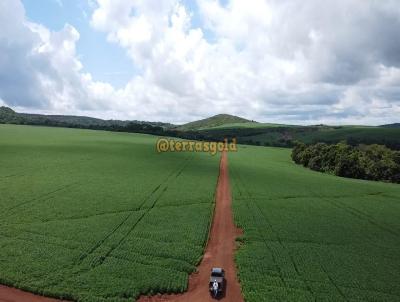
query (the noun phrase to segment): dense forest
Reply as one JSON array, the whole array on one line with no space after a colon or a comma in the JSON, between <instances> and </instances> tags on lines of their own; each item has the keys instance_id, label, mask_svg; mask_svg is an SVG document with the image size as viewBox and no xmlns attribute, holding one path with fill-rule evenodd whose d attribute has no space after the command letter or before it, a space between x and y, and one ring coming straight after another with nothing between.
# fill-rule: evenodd
<instances>
[{"instance_id":1,"label":"dense forest","mask_svg":"<svg viewBox=\"0 0 400 302\"><path fill-rule=\"evenodd\" d=\"M375 180L400 183L400 151L395 151L381 145L364 145L352 146L345 143L331 144L319 143L311 145L307 145L298 141L292 151L292 158L295 163L300 164L313 170L322 172L331 173L338 176L370 180Z\"/></svg>"}]
</instances>

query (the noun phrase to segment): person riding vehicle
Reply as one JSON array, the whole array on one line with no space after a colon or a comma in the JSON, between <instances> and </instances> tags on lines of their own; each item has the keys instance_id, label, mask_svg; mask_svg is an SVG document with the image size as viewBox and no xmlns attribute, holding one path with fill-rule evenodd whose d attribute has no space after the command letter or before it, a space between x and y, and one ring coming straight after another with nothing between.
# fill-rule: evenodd
<instances>
[{"instance_id":1,"label":"person riding vehicle","mask_svg":"<svg viewBox=\"0 0 400 302\"><path fill-rule=\"evenodd\" d=\"M212 293L213 298L217 298L223 292L225 285L225 273L223 269L221 268L212 268L211 273L209 284L209 288L211 295Z\"/></svg>"}]
</instances>

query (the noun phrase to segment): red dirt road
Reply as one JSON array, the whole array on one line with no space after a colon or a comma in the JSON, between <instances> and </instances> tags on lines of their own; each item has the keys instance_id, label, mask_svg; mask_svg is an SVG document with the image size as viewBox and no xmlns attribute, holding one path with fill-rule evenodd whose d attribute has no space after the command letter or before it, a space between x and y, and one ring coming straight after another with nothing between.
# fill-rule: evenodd
<instances>
[{"instance_id":1,"label":"red dirt road","mask_svg":"<svg viewBox=\"0 0 400 302\"><path fill-rule=\"evenodd\" d=\"M235 238L242 233L234 224L231 206L231 195L229 183L228 164L226 152L221 155L220 169L220 173L218 181L215 210L209 239L204 256L198 268L198 272L192 274L189 278L189 284L188 291L182 294L147 296L141 296L138 302L153 302L172 301L199 302L216 301L210 297L208 286L211 267L221 267L225 269L226 278L227 284L225 296L220 299L220 301L235 302L244 302L241 292L241 288L236 276L236 269L234 261L234 254L236 247Z\"/></svg>"},{"instance_id":2,"label":"red dirt road","mask_svg":"<svg viewBox=\"0 0 400 302\"><path fill-rule=\"evenodd\" d=\"M0 285L0 302L60 302L63 300L58 300L40 296L27 292L17 289Z\"/></svg>"}]
</instances>

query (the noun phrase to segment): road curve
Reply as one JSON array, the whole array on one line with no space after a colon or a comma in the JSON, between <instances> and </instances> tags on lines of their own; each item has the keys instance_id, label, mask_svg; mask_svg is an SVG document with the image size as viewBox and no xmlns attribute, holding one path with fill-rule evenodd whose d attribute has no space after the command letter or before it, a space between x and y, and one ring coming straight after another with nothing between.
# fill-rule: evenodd
<instances>
[{"instance_id":1,"label":"road curve","mask_svg":"<svg viewBox=\"0 0 400 302\"><path fill-rule=\"evenodd\" d=\"M216 198L216 202L212 225L207 245L204 256L196 272L189 277L189 282L188 291L182 294L161 295L151 296L143 296L139 298L138 302L188 301L195 302L217 301L211 298L208 289L208 285L211 267L221 267L225 269L227 284L226 293L219 301L236 302L243 302L240 285L237 279L235 262L234 261L234 254L236 247L236 237L242 233L234 224L231 206L231 195L229 182L228 163L227 155L224 151L221 156L220 167L220 172L217 187Z\"/></svg>"}]
</instances>

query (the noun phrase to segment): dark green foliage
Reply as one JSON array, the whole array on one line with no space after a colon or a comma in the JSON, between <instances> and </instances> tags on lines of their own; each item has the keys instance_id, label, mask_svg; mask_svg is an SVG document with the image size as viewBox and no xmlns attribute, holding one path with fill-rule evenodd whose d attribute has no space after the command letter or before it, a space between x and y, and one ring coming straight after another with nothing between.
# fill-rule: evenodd
<instances>
[{"instance_id":1,"label":"dark green foliage","mask_svg":"<svg viewBox=\"0 0 400 302\"><path fill-rule=\"evenodd\" d=\"M388 124L380 126L380 127L391 128L400 128L400 123L394 123L392 124Z\"/></svg>"},{"instance_id":2,"label":"dark green foliage","mask_svg":"<svg viewBox=\"0 0 400 302\"><path fill-rule=\"evenodd\" d=\"M19 124L21 119L17 116L17 113L10 108L6 107L2 106L4 107L0 107L0 124L10 123L11 124Z\"/></svg>"},{"instance_id":3,"label":"dark green foliage","mask_svg":"<svg viewBox=\"0 0 400 302\"><path fill-rule=\"evenodd\" d=\"M323 143L319 143L312 145L306 145L298 141L292 151L292 158L295 163L300 164L313 170L318 171L332 173L338 176L363 179L388 181L400 183L400 152L391 150L384 146L378 145L362 145L355 147L349 145L345 143L341 143L330 145Z\"/></svg>"},{"instance_id":4,"label":"dark green foliage","mask_svg":"<svg viewBox=\"0 0 400 302\"><path fill-rule=\"evenodd\" d=\"M78 128L86 129L103 130L123 132L132 132L157 134L162 133L174 125L170 124L157 122L129 121L115 120L106 120L83 116L55 115L30 114L24 113L18 113L7 107L0 107L0 123L7 124L38 125L57 127Z\"/></svg>"}]
</instances>

